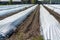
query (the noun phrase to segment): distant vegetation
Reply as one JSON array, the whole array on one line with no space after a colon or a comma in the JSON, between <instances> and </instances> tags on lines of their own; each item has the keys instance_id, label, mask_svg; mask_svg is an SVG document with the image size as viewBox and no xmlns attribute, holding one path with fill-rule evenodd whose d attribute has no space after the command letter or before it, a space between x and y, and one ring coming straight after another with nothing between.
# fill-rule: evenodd
<instances>
[{"instance_id":1,"label":"distant vegetation","mask_svg":"<svg viewBox=\"0 0 60 40\"><path fill-rule=\"evenodd\" d=\"M12 0L10 0L9 3L10 4L12 4Z\"/></svg>"},{"instance_id":2,"label":"distant vegetation","mask_svg":"<svg viewBox=\"0 0 60 40\"><path fill-rule=\"evenodd\" d=\"M60 0L43 0L43 3L49 3L56 4L60 4Z\"/></svg>"},{"instance_id":3,"label":"distant vegetation","mask_svg":"<svg viewBox=\"0 0 60 40\"><path fill-rule=\"evenodd\" d=\"M9 2L3 2L2 4L7 4L10 5L10 4L30 4L31 3L31 4L35 4L38 3L38 4L60 4L60 0L43 0L43 1L38 1L38 0L22 0L21 1L16 3L16 2L13 2L13 0L10 0ZM1 4L1 3L0 3Z\"/></svg>"},{"instance_id":4,"label":"distant vegetation","mask_svg":"<svg viewBox=\"0 0 60 40\"><path fill-rule=\"evenodd\" d=\"M17 0L19 2L13 2L13 0L9 0L11 1L5 1L7 2L2 1L2 3L0 0L0 4L8 5L6 4L10 5L11 4L31 4L29 3L33 4L37 3L38 0L28 0L24 1L26 0L21 0L20 2Z\"/></svg>"}]
</instances>

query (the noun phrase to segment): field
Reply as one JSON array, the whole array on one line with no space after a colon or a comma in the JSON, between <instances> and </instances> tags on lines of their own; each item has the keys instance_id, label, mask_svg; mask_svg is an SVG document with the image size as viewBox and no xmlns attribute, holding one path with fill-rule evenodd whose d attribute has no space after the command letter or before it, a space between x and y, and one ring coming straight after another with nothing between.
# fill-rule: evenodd
<instances>
[{"instance_id":1,"label":"field","mask_svg":"<svg viewBox=\"0 0 60 40\"><path fill-rule=\"evenodd\" d=\"M3 5L3 7L1 4L0 9L0 40L6 40L4 39L9 40L60 40L60 5L53 4L55 5L51 4L46 4L42 5L41 3L41 5L35 4L22 4L18 5L5 5L7 6Z\"/></svg>"}]
</instances>

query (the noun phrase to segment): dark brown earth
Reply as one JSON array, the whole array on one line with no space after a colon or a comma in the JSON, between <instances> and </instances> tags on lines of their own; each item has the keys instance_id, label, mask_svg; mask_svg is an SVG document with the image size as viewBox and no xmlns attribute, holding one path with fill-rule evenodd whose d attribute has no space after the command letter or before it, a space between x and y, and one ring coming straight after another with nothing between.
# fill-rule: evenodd
<instances>
[{"instance_id":1,"label":"dark brown earth","mask_svg":"<svg viewBox=\"0 0 60 40\"><path fill-rule=\"evenodd\" d=\"M59 14L54 11L50 9L45 6L44 6L50 13L52 15L56 18L59 23L60 21L60 14Z\"/></svg>"},{"instance_id":2,"label":"dark brown earth","mask_svg":"<svg viewBox=\"0 0 60 40\"><path fill-rule=\"evenodd\" d=\"M34 38L38 38L40 35L40 30L39 17L39 11L40 7L39 6L31 13L32 14L28 16L26 20L22 23L14 34L8 39L6 40L34 40L32 39ZM41 40L39 39L34 39L35 40Z\"/></svg>"},{"instance_id":3,"label":"dark brown earth","mask_svg":"<svg viewBox=\"0 0 60 40\"><path fill-rule=\"evenodd\" d=\"M25 7L25 8L14 13L12 13L2 16L0 16L0 20L4 19L5 18L13 15L20 12L25 10L31 7L32 6L28 7Z\"/></svg>"}]
</instances>

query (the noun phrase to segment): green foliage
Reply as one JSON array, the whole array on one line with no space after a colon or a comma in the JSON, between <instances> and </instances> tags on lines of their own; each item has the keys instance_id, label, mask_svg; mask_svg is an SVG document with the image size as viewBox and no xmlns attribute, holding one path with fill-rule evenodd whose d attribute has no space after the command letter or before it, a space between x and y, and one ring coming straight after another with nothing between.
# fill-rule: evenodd
<instances>
[{"instance_id":1,"label":"green foliage","mask_svg":"<svg viewBox=\"0 0 60 40\"><path fill-rule=\"evenodd\" d=\"M12 0L10 0L9 3L10 4L12 4Z\"/></svg>"},{"instance_id":2,"label":"green foliage","mask_svg":"<svg viewBox=\"0 0 60 40\"><path fill-rule=\"evenodd\" d=\"M37 0L31 0L31 3L36 3Z\"/></svg>"},{"instance_id":3,"label":"green foliage","mask_svg":"<svg viewBox=\"0 0 60 40\"><path fill-rule=\"evenodd\" d=\"M33 39L34 40L44 40L42 36L40 36L36 38L35 36Z\"/></svg>"}]
</instances>

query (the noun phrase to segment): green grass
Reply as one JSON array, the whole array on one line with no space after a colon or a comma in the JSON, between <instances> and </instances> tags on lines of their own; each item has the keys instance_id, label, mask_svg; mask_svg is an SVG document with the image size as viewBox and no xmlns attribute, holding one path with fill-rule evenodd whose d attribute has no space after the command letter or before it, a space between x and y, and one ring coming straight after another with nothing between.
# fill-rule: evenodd
<instances>
[{"instance_id":1,"label":"green grass","mask_svg":"<svg viewBox=\"0 0 60 40\"><path fill-rule=\"evenodd\" d=\"M38 36L40 37L34 37L33 40L44 40L42 36Z\"/></svg>"}]
</instances>

